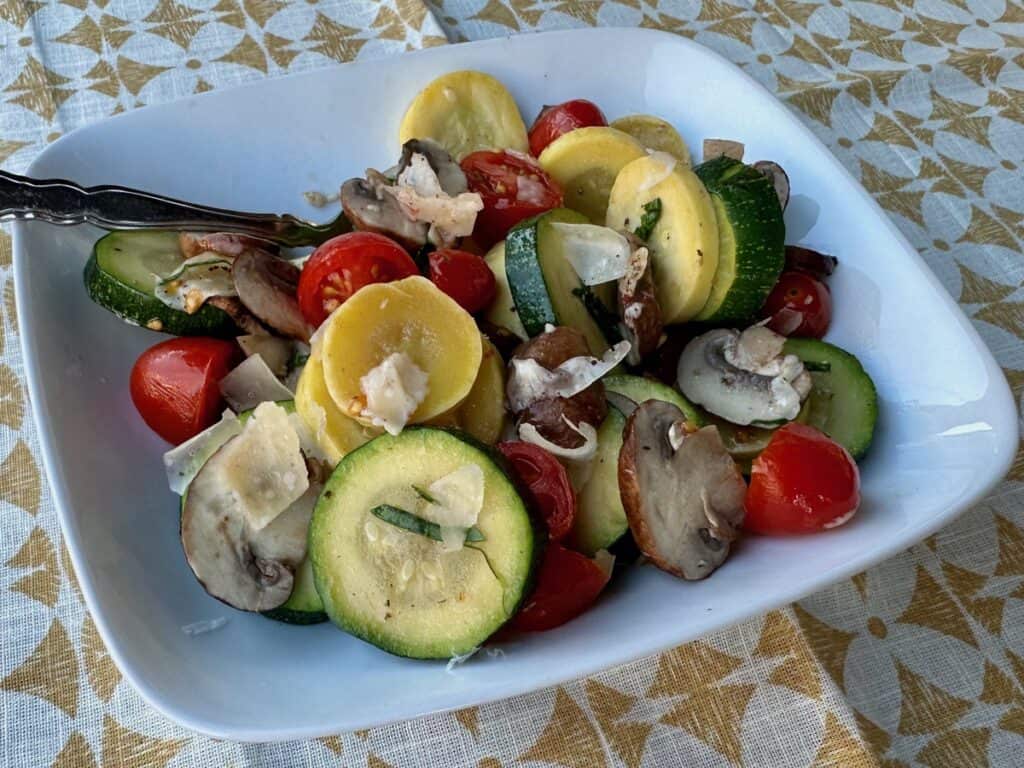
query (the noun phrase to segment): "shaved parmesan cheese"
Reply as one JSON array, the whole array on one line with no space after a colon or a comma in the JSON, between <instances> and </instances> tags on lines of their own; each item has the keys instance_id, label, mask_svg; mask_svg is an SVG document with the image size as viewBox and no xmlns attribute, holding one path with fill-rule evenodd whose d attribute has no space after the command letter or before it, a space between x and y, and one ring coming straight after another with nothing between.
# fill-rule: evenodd
<instances>
[{"instance_id":1,"label":"shaved parmesan cheese","mask_svg":"<svg viewBox=\"0 0 1024 768\"><path fill-rule=\"evenodd\" d=\"M275 519L303 495L309 487L307 469L301 450L299 438L285 409L275 403L265 402L256 407L240 434L223 446L218 470L224 487L229 489L249 524L256 530L260 530Z\"/></svg>"},{"instance_id":2,"label":"shaved parmesan cheese","mask_svg":"<svg viewBox=\"0 0 1024 768\"><path fill-rule=\"evenodd\" d=\"M447 663L445 669L446 673L450 674L454 674L455 667L464 663L480 651L480 647L479 646L464 654L452 656Z\"/></svg>"},{"instance_id":3,"label":"shaved parmesan cheese","mask_svg":"<svg viewBox=\"0 0 1024 768\"><path fill-rule=\"evenodd\" d=\"M398 203L403 213L411 220L432 224L428 233L429 240L436 245L450 245L458 238L472 234L478 212L483 209L482 199L478 193L464 192L452 197L445 193L437 175L423 154L413 153L409 164L398 177L395 185L382 185L377 193L389 193Z\"/></svg>"},{"instance_id":4,"label":"shaved parmesan cheese","mask_svg":"<svg viewBox=\"0 0 1024 768\"><path fill-rule=\"evenodd\" d=\"M234 297L238 295L232 277L232 261L224 258L211 251L207 251L184 261L169 275L163 278L158 278L154 292L155 297L166 305L189 314L197 312L208 298L215 296L225 296Z\"/></svg>"},{"instance_id":5,"label":"shaved parmesan cheese","mask_svg":"<svg viewBox=\"0 0 1024 768\"><path fill-rule=\"evenodd\" d=\"M247 411L265 402L274 402L294 399L294 395L274 374L259 353L249 357L220 381L220 391L232 408L238 412Z\"/></svg>"},{"instance_id":6,"label":"shaved parmesan cheese","mask_svg":"<svg viewBox=\"0 0 1024 768\"><path fill-rule=\"evenodd\" d=\"M434 501L428 502L423 512L424 518L439 525L441 529L442 544L445 551L453 551L461 548L464 544L468 529L476 524L483 505L485 481L483 471L477 464L466 464L433 482L427 489L427 495Z\"/></svg>"},{"instance_id":7,"label":"shaved parmesan cheese","mask_svg":"<svg viewBox=\"0 0 1024 768\"><path fill-rule=\"evenodd\" d=\"M294 352L294 346L292 341L266 334L249 334L236 337L237 342L247 357L260 355L274 374L279 377L286 374Z\"/></svg>"},{"instance_id":8,"label":"shaved parmesan cheese","mask_svg":"<svg viewBox=\"0 0 1024 768\"><path fill-rule=\"evenodd\" d=\"M410 162L397 178L397 186L412 188L418 194L424 196L439 196L444 194L439 178L429 163L428 159L421 153L412 153Z\"/></svg>"},{"instance_id":9,"label":"shaved parmesan cheese","mask_svg":"<svg viewBox=\"0 0 1024 768\"><path fill-rule=\"evenodd\" d=\"M600 359L590 356L577 356L565 361L553 370L546 369L533 359L513 359L510 365L511 369L507 389L509 404L515 414L520 412L536 401L553 397L570 397L581 392L605 375L627 357L631 346L626 340L613 345Z\"/></svg>"},{"instance_id":10,"label":"shaved parmesan cheese","mask_svg":"<svg viewBox=\"0 0 1024 768\"><path fill-rule=\"evenodd\" d=\"M360 385L367 402L360 415L369 419L374 425L384 428L389 434L398 435L427 394L428 374L421 369L404 353L393 353L360 379Z\"/></svg>"},{"instance_id":11,"label":"shaved parmesan cheese","mask_svg":"<svg viewBox=\"0 0 1024 768\"><path fill-rule=\"evenodd\" d=\"M650 152L650 159L657 161L659 167L653 172L647 175L637 187L638 192L643 193L659 184L671 175L675 168L678 160L672 155L666 152L660 151Z\"/></svg>"},{"instance_id":12,"label":"shaved parmesan cheese","mask_svg":"<svg viewBox=\"0 0 1024 768\"><path fill-rule=\"evenodd\" d=\"M593 426L585 423L575 425L566 420L567 424L584 438L584 443L576 448L566 448L551 442L542 436L533 424L525 422L519 426L519 437L522 441L534 444L561 459L583 462L590 461L596 454L598 445L597 440L597 433Z\"/></svg>"},{"instance_id":13,"label":"shaved parmesan cheese","mask_svg":"<svg viewBox=\"0 0 1024 768\"><path fill-rule=\"evenodd\" d=\"M592 286L617 280L626 274L628 261L632 251L626 237L611 228L590 224L579 224L556 222L552 227L561 235L563 248L566 257L584 285Z\"/></svg>"},{"instance_id":14,"label":"shaved parmesan cheese","mask_svg":"<svg viewBox=\"0 0 1024 768\"><path fill-rule=\"evenodd\" d=\"M200 469L213 454L229 440L242 432L242 425L233 412L225 409L220 420L202 432L164 454L163 459L170 489L179 496L183 494Z\"/></svg>"}]
</instances>

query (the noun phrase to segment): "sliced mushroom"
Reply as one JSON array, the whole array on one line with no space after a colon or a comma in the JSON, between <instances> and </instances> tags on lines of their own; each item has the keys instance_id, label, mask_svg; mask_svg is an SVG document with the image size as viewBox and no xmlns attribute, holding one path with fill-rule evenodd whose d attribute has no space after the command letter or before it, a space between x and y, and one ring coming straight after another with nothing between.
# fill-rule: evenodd
<instances>
[{"instance_id":1,"label":"sliced mushroom","mask_svg":"<svg viewBox=\"0 0 1024 768\"><path fill-rule=\"evenodd\" d=\"M683 413L673 404L652 400L641 404L628 419L619 458L619 478L620 494L632 534L642 552L658 567L674 575L691 580L705 578L724 562L743 522L746 487L739 469L726 451L714 426L695 429L685 423Z\"/></svg>"},{"instance_id":2,"label":"sliced mushroom","mask_svg":"<svg viewBox=\"0 0 1024 768\"><path fill-rule=\"evenodd\" d=\"M725 156L742 162L745 150L745 144L731 140L719 139L705 139L703 143L703 159L707 161L721 156Z\"/></svg>"},{"instance_id":3,"label":"sliced mushroom","mask_svg":"<svg viewBox=\"0 0 1024 768\"><path fill-rule=\"evenodd\" d=\"M716 329L695 338L685 348L679 360L677 376L678 385L685 396L714 414L734 424L745 425L792 420L798 415L802 402L810 393L811 379L798 357L782 353L785 338L762 326L753 326L742 333L729 329Z\"/></svg>"},{"instance_id":4,"label":"sliced mushroom","mask_svg":"<svg viewBox=\"0 0 1024 768\"><path fill-rule=\"evenodd\" d=\"M181 519L181 538L187 561L197 579L210 595L233 607L247 611L263 611L275 608L286 602L292 592L295 570L306 556L307 530L320 488L314 484L292 505L264 528L257 530L250 525L233 492L222 480L221 468L225 455L222 447L204 465L188 488Z\"/></svg>"},{"instance_id":5,"label":"sliced mushroom","mask_svg":"<svg viewBox=\"0 0 1024 768\"><path fill-rule=\"evenodd\" d=\"M274 243L247 236L230 233L204 233L183 232L179 234L179 246L185 258L190 258L205 252L211 251L228 258L235 258L247 249L257 248L276 253L279 249Z\"/></svg>"},{"instance_id":6,"label":"sliced mushroom","mask_svg":"<svg viewBox=\"0 0 1024 768\"><path fill-rule=\"evenodd\" d=\"M413 139L408 141L403 145L401 159L399 163L397 177L411 165L413 154L422 154L437 176L443 191L448 195L453 197L468 190L468 181L460 166L440 144L428 139Z\"/></svg>"},{"instance_id":7,"label":"sliced mushroom","mask_svg":"<svg viewBox=\"0 0 1024 768\"><path fill-rule=\"evenodd\" d=\"M585 442L584 438L565 421L577 426L583 423L596 427L601 424L607 414L604 386L599 380L582 391L569 397L554 397L538 399L516 413L518 426L527 423L532 424L546 440L566 448L577 448ZM586 339L578 330L568 327L556 327L522 344L513 356L513 360L533 360L544 369L553 370L571 358L587 356L590 352ZM515 376L509 376L509 386L515 386Z\"/></svg>"},{"instance_id":8,"label":"sliced mushroom","mask_svg":"<svg viewBox=\"0 0 1024 768\"><path fill-rule=\"evenodd\" d=\"M787 245L785 249L786 269L804 271L820 279L827 277L833 274L838 264L838 259L834 256L825 254L809 248L793 245Z\"/></svg>"},{"instance_id":9,"label":"sliced mushroom","mask_svg":"<svg viewBox=\"0 0 1024 768\"><path fill-rule=\"evenodd\" d=\"M298 306L296 292L300 270L292 264L263 250L251 249L245 251L235 259L232 269L232 275L239 298L248 310L273 329L287 337L308 341L311 331Z\"/></svg>"},{"instance_id":10,"label":"sliced mushroom","mask_svg":"<svg viewBox=\"0 0 1024 768\"><path fill-rule=\"evenodd\" d=\"M353 178L343 184L340 191L340 199L345 215L356 229L381 234L394 239L409 251L415 251L427 243L428 224L415 221L406 216L398 202L393 196L380 191L381 186L360 178Z\"/></svg>"},{"instance_id":11,"label":"sliced mushroom","mask_svg":"<svg viewBox=\"0 0 1024 768\"><path fill-rule=\"evenodd\" d=\"M212 296L205 302L226 313L240 330L253 335L261 334L265 335L269 332L259 321L242 303L236 296Z\"/></svg>"},{"instance_id":12,"label":"sliced mushroom","mask_svg":"<svg viewBox=\"0 0 1024 768\"><path fill-rule=\"evenodd\" d=\"M623 336L631 345L627 362L637 366L641 361L654 352L662 338L663 322L660 307L656 298L648 249L642 245L635 248L629 258L625 275L618 281L618 300Z\"/></svg>"},{"instance_id":13,"label":"sliced mushroom","mask_svg":"<svg viewBox=\"0 0 1024 768\"><path fill-rule=\"evenodd\" d=\"M772 161L757 161L752 167L767 177L772 183L780 203L781 208L785 210L788 204L790 196L790 184L788 176L782 166Z\"/></svg>"}]
</instances>

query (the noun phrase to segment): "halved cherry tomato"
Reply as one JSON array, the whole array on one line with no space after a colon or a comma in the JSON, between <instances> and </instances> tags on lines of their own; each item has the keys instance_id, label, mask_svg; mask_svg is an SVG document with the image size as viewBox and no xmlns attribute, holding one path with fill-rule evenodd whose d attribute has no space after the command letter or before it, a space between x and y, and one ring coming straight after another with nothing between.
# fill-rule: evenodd
<instances>
[{"instance_id":1,"label":"halved cherry tomato","mask_svg":"<svg viewBox=\"0 0 1024 768\"><path fill-rule=\"evenodd\" d=\"M533 159L523 154L506 151L478 151L466 156L460 164L466 174L469 190L480 194L485 208L477 214L474 237L485 249L504 238L510 228L524 219L561 206L563 199L562 190Z\"/></svg>"},{"instance_id":2,"label":"halved cherry tomato","mask_svg":"<svg viewBox=\"0 0 1024 768\"><path fill-rule=\"evenodd\" d=\"M753 461L751 479L745 500L746 515L744 527L753 532L765 534L786 534L810 532L835 527L847 521L856 511L860 502L859 468L848 452L817 429L794 421L776 430L763 452Z\"/></svg>"},{"instance_id":3,"label":"halved cherry tomato","mask_svg":"<svg viewBox=\"0 0 1024 768\"><path fill-rule=\"evenodd\" d=\"M432 252L428 258L430 279L441 290L453 299L468 312L475 313L487 308L495 297L496 285L494 276L484 259L477 255L466 251L449 248Z\"/></svg>"},{"instance_id":4,"label":"halved cherry tomato","mask_svg":"<svg viewBox=\"0 0 1024 768\"><path fill-rule=\"evenodd\" d=\"M762 310L762 316L771 318L767 326L781 335L820 338L824 336L830 324L832 311L831 293L825 283L803 272L788 271L783 273L768 297Z\"/></svg>"},{"instance_id":5,"label":"halved cherry tomato","mask_svg":"<svg viewBox=\"0 0 1024 768\"><path fill-rule=\"evenodd\" d=\"M519 441L499 442L496 447L509 461L516 476L526 488L534 505L545 521L551 541L556 542L564 538L572 528L575 516L576 500L572 487L565 469L555 457L536 445Z\"/></svg>"},{"instance_id":6,"label":"halved cherry tomato","mask_svg":"<svg viewBox=\"0 0 1024 768\"><path fill-rule=\"evenodd\" d=\"M529 143L531 152L537 157L552 142L562 135L578 128L593 126L608 126L607 120L598 106L592 102L582 99L568 101L558 105L543 107L529 131Z\"/></svg>"},{"instance_id":7,"label":"halved cherry tomato","mask_svg":"<svg viewBox=\"0 0 1024 768\"><path fill-rule=\"evenodd\" d=\"M180 444L213 424L220 415L223 405L218 382L230 371L242 352L234 342L204 337L181 337L160 342L142 353L131 370L129 389L132 401L146 424L169 443Z\"/></svg>"},{"instance_id":8,"label":"halved cherry tomato","mask_svg":"<svg viewBox=\"0 0 1024 768\"><path fill-rule=\"evenodd\" d=\"M510 628L524 632L549 630L561 625L579 615L593 603L610 579L611 571L603 569L596 561L552 541L547 548L539 570L536 587L516 616L510 621Z\"/></svg>"},{"instance_id":9,"label":"halved cherry tomato","mask_svg":"<svg viewBox=\"0 0 1024 768\"><path fill-rule=\"evenodd\" d=\"M350 232L328 240L317 248L303 267L297 288L299 307L304 317L314 328L319 326L330 313L357 291L368 284L398 280L419 273L417 266L409 255L400 245L383 235L367 232Z\"/></svg>"}]
</instances>

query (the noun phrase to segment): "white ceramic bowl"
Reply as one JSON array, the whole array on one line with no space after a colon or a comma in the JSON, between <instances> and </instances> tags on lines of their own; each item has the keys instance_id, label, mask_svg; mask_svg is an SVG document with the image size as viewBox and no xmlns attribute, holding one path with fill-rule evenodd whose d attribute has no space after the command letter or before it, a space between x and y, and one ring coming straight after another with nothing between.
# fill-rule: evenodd
<instances>
[{"instance_id":1,"label":"white ceramic bowl","mask_svg":"<svg viewBox=\"0 0 1024 768\"><path fill-rule=\"evenodd\" d=\"M757 83L715 54L681 37L643 30L601 29L522 36L434 49L385 60L345 65L142 109L69 134L44 150L29 170L36 177L66 177L85 184L117 183L229 208L286 211L324 217L303 202L302 191L335 189L341 180L396 160L398 121L413 95L434 77L457 68L485 69L508 85L529 121L542 105L579 97L596 100L609 117L644 111L671 120L697 152L705 136L742 139L750 159L772 158L787 168L794 193L786 214L790 242L802 242L838 256L842 264L831 281L836 314L828 339L857 354L878 385L881 414L874 445L863 466L863 510L848 526L808 538L747 538L724 567L702 583L684 583L652 568L635 568L615 584L590 612L560 629L507 643L504 657L480 656L446 674L445 664L396 659L327 625L297 628L231 610L207 596L188 570L178 539L177 500L167 489L160 458L166 446L139 420L128 396L127 377L137 354L163 336L124 324L88 300L80 273L98 231L33 224L15 228L14 266L27 374L46 467L72 559L101 635L126 678L160 711L191 729L240 741L312 737L511 696L656 652L793 600L863 569L927 536L983 496L1005 473L1017 447L1017 414L1003 375L969 323L916 253L867 194L800 122ZM181 626L224 615L230 621L216 632L190 637Z\"/></svg>"}]
</instances>

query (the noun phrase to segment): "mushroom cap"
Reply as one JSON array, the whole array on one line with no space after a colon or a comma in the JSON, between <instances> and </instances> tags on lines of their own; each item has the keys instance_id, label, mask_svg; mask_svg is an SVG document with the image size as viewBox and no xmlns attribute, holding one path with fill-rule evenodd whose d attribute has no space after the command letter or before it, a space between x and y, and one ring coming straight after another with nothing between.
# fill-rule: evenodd
<instances>
[{"instance_id":1,"label":"mushroom cap","mask_svg":"<svg viewBox=\"0 0 1024 768\"><path fill-rule=\"evenodd\" d=\"M447 150L435 141L428 139L412 139L403 144L401 157L398 167L398 176L411 164L413 154L422 154L437 176L442 190L448 195L453 197L464 192L468 191L468 181L460 165L455 161Z\"/></svg>"},{"instance_id":2,"label":"mushroom cap","mask_svg":"<svg viewBox=\"0 0 1024 768\"><path fill-rule=\"evenodd\" d=\"M642 552L661 569L680 577L692 580L706 577L725 561L744 518L745 484L738 468L723 446L715 426L692 430L677 427L686 418L676 406L662 401L650 400L638 406L627 421L619 462L619 480L620 494L632 534ZM674 451L670 436L682 442Z\"/></svg>"},{"instance_id":3,"label":"mushroom cap","mask_svg":"<svg viewBox=\"0 0 1024 768\"><path fill-rule=\"evenodd\" d=\"M293 588L295 570L306 556L308 526L321 488L313 484L298 500L262 529L256 530L249 523L233 492L222 483L220 470L224 456L223 446L203 466L190 485L183 505L180 534L187 561L196 578L210 595L233 607L247 611L264 611L278 607L288 600Z\"/></svg>"},{"instance_id":4,"label":"mushroom cap","mask_svg":"<svg viewBox=\"0 0 1024 768\"><path fill-rule=\"evenodd\" d=\"M309 326L299 309L296 293L300 271L296 266L261 249L247 249L235 258L232 268L232 276L238 297L244 306L261 321L283 335L307 342L311 334Z\"/></svg>"},{"instance_id":5,"label":"mushroom cap","mask_svg":"<svg viewBox=\"0 0 1024 768\"><path fill-rule=\"evenodd\" d=\"M384 193L378 194L374 186L363 178L353 178L345 182L340 189L339 197L344 213L355 229L377 233L394 239L409 251L415 251L426 243L429 226L424 222L415 221L406 216L396 199L391 195Z\"/></svg>"}]
</instances>

